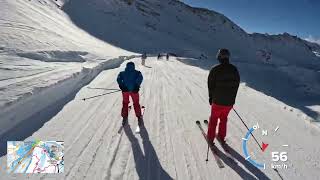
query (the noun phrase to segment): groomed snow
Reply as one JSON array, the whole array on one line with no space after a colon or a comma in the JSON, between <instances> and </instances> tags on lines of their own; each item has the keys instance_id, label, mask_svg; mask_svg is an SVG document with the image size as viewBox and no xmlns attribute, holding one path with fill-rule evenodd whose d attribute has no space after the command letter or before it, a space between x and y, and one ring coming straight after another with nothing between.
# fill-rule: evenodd
<instances>
[{"instance_id":1,"label":"groomed snow","mask_svg":"<svg viewBox=\"0 0 320 180\"><path fill-rule=\"evenodd\" d=\"M223 47L231 49L233 62L239 67L242 82L235 107L250 126L258 123L262 127L269 130L279 126L279 134L265 138L256 133L257 138L270 144L266 153L260 153L253 142L248 143L250 152L257 152L253 156L262 161L270 158L271 151L287 150L289 170L278 170L283 179L319 179L320 165L320 145L316 143L319 138L320 108L320 65L319 56L320 46L300 39L286 33L279 35L248 34L222 14L198 8L192 8L178 1L160 0L137 0L132 5L128 5L128 0L91 0L5 0L0 2L0 147L1 179L144 179L279 179L279 174L269 169L261 171L253 167L244 160L241 148L241 138L245 135L246 130L234 113L230 113L228 141L232 148L239 165L230 163L222 156L226 168L219 170L211 155L209 163L205 163L206 145L194 121L207 119L209 115L206 80L217 49ZM65 173L55 175L9 174L5 173L6 159L6 140L30 140L32 139L49 140L65 140ZM118 88L115 80L118 73L124 68L126 61L139 56L143 52L154 55L168 52L190 58L173 58L169 61L158 61L154 58L147 58L147 67L140 66L139 59L134 59L139 70L143 72L145 78L141 91L141 103L146 106L145 121L146 131L142 131L141 135L132 133L137 124L134 114L130 114L130 127L118 135L121 122L120 112L121 104L121 94L117 92L84 101L83 98L107 93ZM282 144L290 146L282 150Z\"/></svg>"},{"instance_id":2,"label":"groomed snow","mask_svg":"<svg viewBox=\"0 0 320 180\"><path fill-rule=\"evenodd\" d=\"M209 112L206 83L208 72L197 67L187 65L174 59L167 61L158 61L154 58L147 58L147 67L141 66L138 58L134 60L138 69L142 71L144 80L141 90L141 104L146 107L144 119L146 131L142 131L140 135L133 132L138 123L132 111L129 118L130 127L118 134L121 123L120 111L121 107L121 96L119 92L84 101L81 99L104 93L111 92L107 89L116 89L117 85L115 80L118 73L124 69L125 63L119 68L103 71L89 84L81 89L72 101L65 106L41 128L26 139L42 139L61 140L65 141L65 174L27 175L21 174L9 175L4 172L0 179L22 179L27 177L31 179L150 179L273 179L279 179L279 175L269 168L262 170L257 169L244 160L241 145L241 139L247 131L233 111L230 114L227 140L234 150L232 154L236 157L237 164L229 163L225 156L222 160L226 166L223 170L218 168L211 154L209 154L209 162L205 163L206 144L195 123L196 120L203 120L208 118ZM284 179L318 179L320 166L319 161L320 145L315 143L320 136L319 129L312 124L306 121L307 117L300 111L284 104L275 99L256 91L242 83L240 87L235 108L250 127L258 123L261 128L268 129L270 134L267 138L255 133L258 140L266 142L270 144L265 153L260 152L254 141L249 141L249 152L255 152L254 157L262 161L269 159L271 151L287 151L289 169L278 171ZM279 126L278 134L273 134L272 130ZM2 156L1 161L3 165L6 161L6 156ZM290 147L281 147L286 143Z\"/></svg>"}]
</instances>

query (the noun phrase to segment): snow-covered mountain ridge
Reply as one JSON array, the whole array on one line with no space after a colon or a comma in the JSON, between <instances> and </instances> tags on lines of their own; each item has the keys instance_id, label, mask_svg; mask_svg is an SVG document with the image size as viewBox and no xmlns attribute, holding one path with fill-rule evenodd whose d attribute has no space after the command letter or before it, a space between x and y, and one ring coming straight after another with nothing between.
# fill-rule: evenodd
<instances>
[{"instance_id":1,"label":"snow-covered mountain ridge","mask_svg":"<svg viewBox=\"0 0 320 180\"><path fill-rule=\"evenodd\" d=\"M3 11L2 26L5 27L0 38L0 46L5 47L12 47L24 50L46 50L50 49L57 50L65 46L73 50L88 51L87 46L91 47L89 51L102 54L101 49L108 48L105 42L119 48L138 53L145 51L152 53L171 51L182 56L205 57L214 57L217 49L227 46L237 58L255 60L257 52L264 51L270 52L273 59L292 59L292 61L305 61L301 59L314 59L315 55L310 50L318 47L300 38L285 33L281 35L248 34L244 30L222 14L207 9L191 7L179 1L173 0L110 0L106 1L98 0L70 0L66 1L56 0L23 1L16 0L2 2ZM6 31L7 28L14 28L16 31ZM85 31L94 36L88 36ZM36 34L37 40L32 39ZM28 46L31 42L34 46ZM45 21L48 23L40 23Z\"/></svg>"},{"instance_id":2,"label":"snow-covered mountain ridge","mask_svg":"<svg viewBox=\"0 0 320 180\"><path fill-rule=\"evenodd\" d=\"M181 55L187 55L191 54L195 57L199 57L202 54L207 57L214 57L217 49L223 47L228 47L237 58L256 59L256 52L260 50L265 50L270 51L275 58L286 59L292 59L292 61L303 61L302 59L313 59L315 56L306 45L307 41L301 39L290 35L286 33L279 35L248 34L242 29L222 14L206 9L191 7L179 1L173 0L143 0L125 1L111 0L107 1L95 0L91 1L79 0L69 0L63 5L63 9L77 25L96 37L119 47L136 52L141 52L144 50L149 52L168 51L172 51Z\"/></svg>"},{"instance_id":3,"label":"snow-covered mountain ridge","mask_svg":"<svg viewBox=\"0 0 320 180\"><path fill-rule=\"evenodd\" d=\"M134 0L126 1L110 0L106 1L98 0L87 1L83 0L69 0L63 4L62 9L76 25L97 38L120 48L133 52L141 53L145 52L150 53L171 52L180 56L191 57L198 59L204 59L203 63L190 63L208 70L213 65L216 53L219 48L227 48L231 50L232 61L239 66L242 75L242 79L248 86L296 107L305 108L305 106L320 104L320 84L319 80L320 62L314 51L319 47L298 37L285 33L278 35L271 35L254 33L250 35L222 14L207 9L191 7L179 1L173 0ZM318 114L306 108L305 112L317 119ZM282 86L285 82L286 86Z\"/></svg>"}]
</instances>

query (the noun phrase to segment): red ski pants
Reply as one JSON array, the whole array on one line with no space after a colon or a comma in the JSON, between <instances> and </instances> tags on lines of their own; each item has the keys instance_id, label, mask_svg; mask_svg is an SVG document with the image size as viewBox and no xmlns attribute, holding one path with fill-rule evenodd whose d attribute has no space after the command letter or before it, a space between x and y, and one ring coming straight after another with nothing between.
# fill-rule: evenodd
<instances>
[{"instance_id":1,"label":"red ski pants","mask_svg":"<svg viewBox=\"0 0 320 180\"><path fill-rule=\"evenodd\" d=\"M226 135L227 131L227 118L229 113L233 106L224 106L213 104L212 103L211 110L211 114L209 122L207 136L209 141L214 141L216 133L216 128L218 121L220 118L218 131L218 136L220 140L225 140Z\"/></svg>"},{"instance_id":2,"label":"red ski pants","mask_svg":"<svg viewBox=\"0 0 320 180\"><path fill-rule=\"evenodd\" d=\"M136 116L137 118L141 117L141 108L139 102L139 93L127 92L122 92L123 99L123 103L122 110L121 114L123 118L127 118L128 116L128 108L130 101L129 99L130 97L131 96L133 103L134 108Z\"/></svg>"}]
</instances>

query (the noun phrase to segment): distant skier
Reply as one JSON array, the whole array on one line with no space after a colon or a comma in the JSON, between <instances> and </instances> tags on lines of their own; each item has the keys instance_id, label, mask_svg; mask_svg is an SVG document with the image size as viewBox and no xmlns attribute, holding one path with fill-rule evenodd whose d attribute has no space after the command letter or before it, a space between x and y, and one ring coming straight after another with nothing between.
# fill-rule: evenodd
<instances>
[{"instance_id":1,"label":"distant skier","mask_svg":"<svg viewBox=\"0 0 320 180\"><path fill-rule=\"evenodd\" d=\"M122 92L123 100L123 104L121 114L123 118L123 120L122 125L123 125L127 124L128 118L128 106L130 102L129 98L131 97L133 101L133 104L136 116L138 119L138 124L139 126L143 125L143 122L139 100L139 94L140 86L143 80L143 77L140 71L135 70L135 65L133 62L129 62L126 66L125 71L120 72L117 78L118 85Z\"/></svg>"},{"instance_id":2,"label":"distant skier","mask_svg":"<svg viewBox=\"0 0 320 180\"><path fill-rule=\"evenodd\" d=\"M145 62L147 57L146 53L142 53L144 54L141 56L142 61L141 62L142 65L145 66Z\"/></svg>"},{"instance_id":3,"label":"distant skier","mask_svg":"<svg viewBox=\"0 0 320 180\"><path fill-rule=\"evenodd\" d=\"M168 62L169 58L169 53L167 53L166 55L166 59Z\"/></svg>"},{"instance_id":4,"label":"distant skier","mask_svg":"<svg viewBox=\"0 0 320 180\"><path fill-rule=\"evenodd\" d=\"M157 59L159 60L161 58L161 54L159 52Z\"/></svg>"},{"instance_id":5,"label":"distant skier","mask_svg":"<svg viewBox=\"0 0 320 180\"><path fill-rule=\"evenodd\" d=\"M210 143L214 143L216 132L216 127L219 119L220 119L218 131L218 139L221 144L225 145L225 139L227 131L227 118L230 111L235 103L235 101L240 81L240 76L238 71L236 67L229 63L230 52L226 49L220 49L217 54L217 58L219 62L219 65L214 66L210 71L208 78L209 102L211 106L211 114L209 123L208 128L207 136Z\"/></svg>"}]
</instances>

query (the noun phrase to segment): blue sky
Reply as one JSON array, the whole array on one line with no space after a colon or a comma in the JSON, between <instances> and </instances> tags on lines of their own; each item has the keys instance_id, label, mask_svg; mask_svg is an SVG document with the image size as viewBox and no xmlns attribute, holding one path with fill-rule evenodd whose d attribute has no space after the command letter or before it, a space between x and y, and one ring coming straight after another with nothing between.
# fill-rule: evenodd
<instances>
[{"instance_id":1,"label":"blue sky","mask_svg":"<svg viewBox=\"0 0 320 180\"><path fill-rule=\"evenodd\" d=\"M184 0L182 1L192 6L202 7L214 10L223 14L248 32L254 32L276 34L287 32L293 35L297 35L300 37L316 41L320 44L320 0Z\"/></svg>"}]
</instances>

